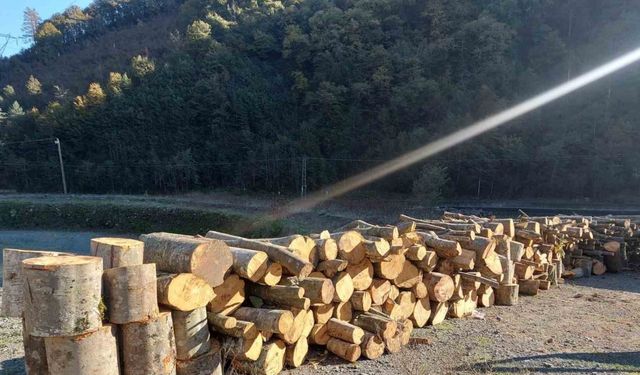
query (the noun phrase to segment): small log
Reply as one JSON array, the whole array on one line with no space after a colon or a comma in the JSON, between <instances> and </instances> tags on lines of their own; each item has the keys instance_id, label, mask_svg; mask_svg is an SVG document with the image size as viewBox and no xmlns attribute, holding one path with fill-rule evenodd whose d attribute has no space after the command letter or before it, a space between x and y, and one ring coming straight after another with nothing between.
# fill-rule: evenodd
<instances>
[{"instance_id":1,"label":"small log","mask_svg":"<svg viewBox=\"0 0 640 375\"><path fill-rule=\"evenodd\" d=\"M238 326L238 320L234 317L211 312L207 312L207 319L212 328L219 331L230 331L235 330ZM239 337L235 334L228 334L232 336Z\"/></svg>"},{"instance_id":2,"label":"small log","mask_svg":"<svg viewBox=\"0 0 640 375\"><path fill-rule=\"evenodd\" d=\"M606 271L606 267L603 262L601 262L597 260L593 260L592 271L593 274L596 275L601 275L605 273Z\"/></svg>"},{"instance_id":3,"label":"small log","mask_svg":"<svg viewBox=\"0 0 640 375\"><path fill-rule=\"evenodd\" d=\"M396 278L401 273L404 266L405 260L404 255L398 254L389 254L386 261L374 263L374 273L376 277L392 280Z\"/></svg>"},{"instance_id":4,"label":"small log","mask_svg":"<svg viewBox=\"0 0 640 375\"><path fill-rule=\"evenodd\" d=\"M373 265L368 259L364 259L363 261L357 264L349 264L345 271L351 276L352 281L354 290L359 291L367 290L371 284L373 279L374 269Z\"/></svg>"},{"instance_id":5,"label":"small log","mask_svg":"<svg viewBox=\"0 0 640 375\"><path fill-rule=\"evenodd\" d=\"M369 332L364 332L364 336L360 345L361 351L361 355L369 359L376 359L382 356L384 353L385 348L384 341L378 336Z\"/></svg>"},{"instance_id":6,"label":"small log","mask_svg":"<svg viewBox=\"0 0 640 375\"><path fill-rule=\"evenodd\" d=\"M413 323L416 327L420 328L424 327L427 323L431 314L431 309L430 302L429 298L422 298L417 300L415 304L414 309L410 317L409 317Z\"/></svg>"},{"instance_id":7,"label":"small log","mask_svg":"<svg viewBox=\"0 0 640 375\"><path fill-rule=\"evenodd\" d=\"M286 346L284 342L280 340L274 340L273 342L263 345L259 358L255 361L249 361L233 360L232 365L235 369L241 372L254 375L276 375L280 373L284 367L285 362Z\"/></svg>"},{"instance_id":8,"label":"small log","mask_svg":"<svg viewBox=\"0 0 640 375\"><path fill-rule=\"evenodd\" d=\"M362 243L365 238L359 232L351 230L345 232L332 234L332 238L336 239L338 247L338 257L347 261L352 264L360 263L365 257L366 251Z\"/></svg>"},{"instance_id":9,"label":"small log","mask_svg":"<svg viewBox=\"0 0 640 375\"><path fill-rule=\"evenodd\" d=\"M460 244L464 249L475 251L477 256L476 260L486 259L490 255L495 252L496 245L496 241L492 239L484 237L478 236L471 240L461 241Z\"/></svg>"},{"instance_id":10,"label":"small log","mask_svg":"<svg viewBox=\"0 0 640 375\"><path fill-rule=\"evenodd\" d=\"M353 309L350 301L345 301L347 302L341 302L335 305L334 311L333 313L333 317L339 320L346 321L351 321L353 314Z\"/></svg>"},{"instance_id":11,"label":"small log","mask_svg":"<svg viewBox=\"0 0 640 375\"><path fill-rule=\"evenodd\" d=\"M142 321L154 317L159 313L157 297L157 290L156 271L155 264L142 264L106 269L103 274L104 290L105 303L107 307L108 319L112 324L123 324L138 321Z\"/></svg>"},{"instance_id":12,"label":"small log","mask_svg":"<svg viewBox=\"0 0 640 375\"><path fill-rule=\"evenodd\" d=\"M463 248L461 254L451 259L451 261L456 268L460 270L473 270L475 266L476 256L476 251L468 250Z\"/></svg>"},{"instance_id":13,"label":"small log","mask_svg":"<svg viewBox=\"0 0 640 375\"><path fill-rule=\"evenodd\" d=\"M304 289L304 296L310 300L312 305L324 305L329 303L332 301L335 294L335 289L331 280L327 278L308 277L301 281L299 281L299 286Z\"/></svg>"},{"instance_id":14,"label":"small log","mask_svg":"<svg viewBox=\"0 0 640 375\"><path fill-rule=\"evenodd\" d=\"M251 338L258 337L260 333L254 323L246 321L238 320L233 317L228 317L208 312L207 314L210 327L214 330L225 335L234 337ZM233 324L230 324L229 320L233 320ZM225 319L217 319L221 317Z\"/></svg>"},{"instance_id":15,"label":"small log","mask_svg":"<svg viewBox=\"0 0 640 375\"><path fill-rule=\"evenodd\" d=\"M344 302L349 300L354 290L353 281L349 273L345 272L341 272L332 278L335 291L333 301L338 302Z\"/></svg>"},{"instance_id":16,"label":"small log","mask_svg":"<svg viewBox=\"0 0 640 375\"><path fill-rule=\"evenodd\" d=\"M157 299L159 303L167 306L175 310L188 311L204 306L214 298L214 292L210 285L204 280L190 273L183 273L181 274L161 274L157 276L157 281L156 285L157 291Z\"/></svg>"},{"instance_id":17,"label":"small log","mask_svg":"<svg viewBox=\"0 0 640 375\"><path fill-rule=\"evenodd\" d=\"M359 344L361 343L364 336L364 332L362 328L356 326L344 321L333 318L327 323L328 334L332 337L334 337L350 343Z\"/></svg>"},{"instance_id":18,"label":"small log","mask_svg":"<svg viewBox=\"0 0 640 375\"><path fill-rule=\"evenodd\" d=\"M345 260L339 259L329 260L320 262L316 270L322 272L326 277L331 278L335 276L338 273L345 270L349 264L349 262Z\"/></svg>"},{"instance_id":19,"label":"small log","mask_svg":"<svg viewBox=\"0 0 640 375\"><path fill-rule=\"evenodd\" d=\"M393 283L399 288L404 288L408 289L411 288L417 284L422 281L422 271L413 265L413 263L407 260L405 260L401 271L398 276L394 278Z\"/></svg>"},{"instance_id":20,"label":"small log","mask_svg":"<svg viewBox=\"0 0 640 375\"><path fill-rule=\"evenodd\" d=\"M525 247L523 243L515 241L510 241L510 256L511 260L517 262L521 260L525 252Z\"/></svg>"},{"instance_id":21,"label":"small log","mask_svg":"<svg viewBox=\"0 0 640 375\"><path fill-rule=\"evenodd\" d=\"M493 306L495 302L495 298L494 289L491 287L481 287L479 291L478 292L478 305L482 307L489 307Z\"/></svg>"},{"instance_id":22,"label":"small log","mask_svg":"<svg viewBox=\"0 0 640 375\"><path fill-rule=\"evenodd\" d=\"M102 317L100 312L102 268L102 258L85 256L47 256L36 258L24 259L22 270L25 283L25 298L24 309L26 325L30 330L29 334L36 336L72 336L94 331L102 326Z\"/></svg>"},{"instance_id":23,"label":"small log","mask_svg":"<svg viewBox=\"0 0 640 375\"><path fill-rule=\"evenodd\" d=\"M159 232L160 233L142 234L139 239L144 242L144 263L154 263L159 271L174 273L191 273L203 279L213 287L220 286L223 282L226 271L231 268L233 261L231 253L227 245L221 241L169 233Z\"/></svg>"},{"instance_id":24,"label":"small log","mask_svg":"<svg viewBox=\"0 0 640 375\"><path fill-rule=\"evenodd\" d=\"M423 260L426 256L427 255L427 251L426 247L423 246L418 244L415 244L410 246L404 254L407 259L414 261L419 261Z\"/></svg>"},{"instance_id":25,"label":"small log","mask_svg":"<svg viewBox=\"0 0 640 375\"><path fill-rule=\"evenodd\" d=\"M276 285L280 282L282 275L282 267L279 263L273 262L269 262L269 263L264 274L257 282L261 284L271 286Z\"/></svg>"},{"instance_id":26,"label":"small log","mask_svg":"<svg viewBox=\"0 0 640 375\"><path fill-rule=\"evenodd\" d=\"M418 299L427 298L428 296L428 288L426 284L421 279L418 283L411 288L412 293L413 293L417 300Z\"/></svg>"},{"instance_id":27,"label":"small log","mask_svg":"<svg viewBox=\"0 0 640 375\"><path fill-rule=\"evenodd\" d=\"M439 238L435 235L430 234L425 232L415 232L420 235L426 246L433 249L439 257L444 258L452 258L460 255L461 251L461 245L457 241L453 241Z\"/></svg>"},{"instance_id":28,"label":"small log","mask_svg":"<svg viewBox=\"0 0 640 375\"><path fill-rule=\"evenodd\" d=\"M438 302L445 302L450 299L453 295L454 289L454 284L453 280L450 276L439 273L433 272L424 275L423 281L427 286L429 293L429 297L431 301Z\"/></svg>"},{"instance_id":29,"label":"small log","mask_svg":"<svg viewBox=\"0 0 640 375\"><path fill-rule=\"evenodd\" d=\"M515 276L519 279L531 279L533 275L535 269L533 266L520 262L515 262L514 267L514 272Z\"/></svg>"},{"instance_id":30,"label":"small log","mask_svg":"<svg viewBox=\"0 0 640 375\"><path fill-rule=\"evenodd\" d=\"M207 310L213 312L225 315L230 315L241 306L245 299L245 282L238 275L232 274L224 280L223 284L217 287L213 288L213 294L214 296L207 305Z\"/></svg>"},{"instance_id":31,"label":"small log","mask_svg":"<svg viewBox=\"0 0 640 375\"><path fill-rule=\"evenodd\" d=\"M404 319L399 322L399 326L401 333L401 344L404 346L408 344L410 340L411 334L413 330L413 324L411 320L407 319Z\"/></svg>"},{"instance_id":32,"label":"small log","mask_svg":"<svg viewBox=\"0 0 640 375\"><path fill-rule=\"evenodd\" d=\"M261 353L263 345L263 340L261 335L257 334L254 336L241 337L227 336L221 336L221 342L223 350L223 358L232 358L242 360L254 361L258 359Z\"/></svg>"},{"instance_id":33,"label":"small log","mask_svg":"<svg viewBox=\"0 0 640 375\"><path fill-rule=\"evenodd\" d=\"M431 314L429 318L429 324L436 325L444 321L448 313L449 309L449 304L446 302L437 302L431 301Z\"/></svg>"},{"instance_id":34,"label":"small log","mask_svg":"<svg viewBox=\"0 0 640 375\"><path fill-rule=\"evenodd\" d=\"M388 280L382 279L373 279L372 283L368 291L371 296L372 304L377 305L381 305L387 298L389 294L391 288L391 284Z\"/></svg>"},{"instance_id":35,"label":"small log","mask_svg":"<svg viewBox=\"0 0 640 375\"><path fill-rule=\"evenodd\" d=\"M132 239L103 237L91 239L90 246L90 255L103 258L103 269L107 269L119 267L123 267L143 264L144 243L140 241Z\"/></svg>"},{"instance_id":36,"label":"small log","mask_svg":"<svg viewBox=\"0 0 640 375\"><path fill-rule=\"evenodd\" d=\"M328 333L327 324L315 324L313 327L309 336L309 342L313 344L318 345L325 346L331 337Z\"/></svg>"},{"instance_id":37,"label":"small log","mask_svg":"<svg viewBox=\"0 0 640 375\"><path fill-rule=\"evenodd\" d=\"M547 280L539 280L540 284L539 285L539 289L542 290L546 290L550 289L551 283L551 281Z\"/></svg>"},{"instance_id":38,"label":"small log","mask_svg":"<svg viewBox=\"0 0 640 375\"><path fill-rule=\"evenodd\" d=\"M305 327L305 323L307 315L307 310L302 309L292 308L290 310L293 316L293 323L290 327L289 330L283 333L279 333L276 335L286 343L284 344L292 344L299 340L302 336L302 332Z\"/></svg>"},{"instance_id":39,"label":"small log","mask_svg":"<svg viewBox=\"0 0 640 375\"><path fill-rule=\"evenodd\" d=\"M436 251L431 251L427 250L425 257L421 260L413 263L416 265L416 266L425 272L432 272L435 268L438 262L438 258L436 253L434 252Z\"/></svg>"},{"instance_id":40,"label":"small log","mask_svg":"<svg viewBox=\"0 0 640 375\"><path fill-rule=\"evenodd\" d=\"M128 374L175 374L176 358L175 340L173 330L173 324L170 312L165 311L161 311L157 317L143 322L138 322L121 325L120 330L121 339L120 343L123 367L123 373Z\"/></svg>"},{"instance_id":41,"label":"small log","mask_svg":"<svg viewBox=\"0 0 640 375\"><path fill-rule=\"evenodd\" d=\"M392 337L382 337L385 345L385 350L390 353L395 353L399 352L402 348L402 341L404 336L401 328L399 326L397 330Z\"/></svg>"},{"instance_id":42,"label":"small log","mask_svg":"<svg viewBox=\"0 0 640 375\"><path fill-rule=\"evenodd\" d=\"M176 359L184 361L197 357L206 353L211 349L210 342L210 338L206 307L201 307L189 312L178 311L176 310L171 312L174 329L176 350Z\"/></svg>"},{"instance_id":43,"label":"small log","mask_svg":"<svg viewBox=\"0 0 640 375\"><path fill-rule=\"evenodd\" d=\"M257 283L265 274L269 265L268 262L268 257L265 252L231 247L229 248L233 258L233 263L232 267L234 272L241 277Z\"/></svg>"},{"instance_id":44,"label":"small log","mask_svg":"<svg viewBox=\"0 0 640 375\"><path fill-rule=\"evenodd\" d=\"M315 323L314 313L310 310L307 310L306 312L301 335L301 338L307 338L309 335Z\"/></svg>"},{"instance_id":45,"label":"small log","mask_svg":"<svg viewBox=\"0 0 640 375\"><path fill-rule=\"evenodd\" d=\"M212 339L210 345L210 350L206 353L196 358L185 361L178 360L176 364L176 375L223 375L222 362L220 352L220 343L216 340Z\"/></svg>"},{"instance_id":46,"label":"small log","mask_svg":"<svg viewBox=\"0 0 640 375\"><path fill-rule=\"evenodd\" d=\"M362 245L365 250L365 256L372 262L379 262L385 260L388 255L391 248L389 242L383 238L373 237L367 237L362 241Z\"/></svg>"},{"instance_id":47,"label":"small log","mask_svg":"<svg viewBox=\"0 0 640 375\"><path fill-rule=\"evenodd\" d=\"M330 303L329 304L316 306L311 307L311 311L313 312L313 317L316 324L325 324L330 320L333 315L334 311L334 305Z\"/></svg>"},{"instance_id":48,"label":"small log","mask_svg":"<svg viewBox=\"0 0 640 375\"><path fill-rule=\"evenodd\" d=\"M308 351L308 341L305 339L301 339L294 344L286 346L285 361L286 365L292 368L296 368L301 366L304 362L306 358Z\"/></svg>"},{"instance_id":49,"label":"small log","mask_svg":"<svg viewBox=\"0 0 640 375\"><path fill-rule=\"evenodd\" d=\"M318 251L318 255L319 261L324 261L336 259L338 254L338 248L337 244L335 240L331 238L326 238L324 239L316 239L316 244Z\"/></svg>"},{"instance_id":50,"label":"small log","mask_svg":"<svg viewBox=\"0 0 640 375\"><path fill-rule=\"evenodd\" d=\"M349 343L336 338L331 337L327 342L327 350L339 357L349 362L356 362L361 355L361 349L359 344Z\"/></svg>"},{"instance_id":51,"label":"small log","mask_svg":"<svg viewBox=\"0 0 640 375\"><path fill-rule=\"evenodd\" d=\"M522 295L537 295L539 289L540 281L538 280L524 279L520 279L519 281L518 279L519 290L519 294Z\"/></svg>"},{"instance_id":52,"label":"small log","mask_svg":"<svg viewBox=\"0 0 640 375\"><path fill-rule=\"evenodd\" d=\"M294 320L293 314L287 310L264 309L245 307L240 307L234 314L234 318L245 321L253 322L260 331L268 331L268 332L284 334L290 330Z\"/></svg>"},{"instance_id":53,"label":"small log","mask_svg":"<svg viewBox=\"0 0 640 375\"><path fill-rule=\"evenodd\" d=\"M93 374L98 375L116 375L120 374L116 334L117 330L115 325L107 324L91 332L76 336L44 337L48 369L48 373L59 375Z\"/></svg>"},{"instance_id":54,"label":"small log","mask_svg":"<svg viewBox=\"0 0 640 375\"><path fill-rule=\"evenodd\" d=\"M206 235L207 238L212 238L224 241L233 246L237 247L266 252L272 262L280 263L290 274L303 278L313 271L313 265L309 262L301 257L293 253L283 246L267 243L257 240L253 240L214 231L209 231Z\"/></svg>"},{"instance_id":55,"label":"small log","mask_svg":"<svg viewBox=\"0 0 640 375\"><path fill-rule=\"evenodd\" d=\"M381 316L369 313L364 313L358 315L353 319L352 324L357 326L367 331L375 334L380 336L384 338L392 338L395 334L397 330L397 323L391 319Z\"/></svg>"},{"instance_id":56,"label":"small log","mask_svg":"<svg viewBox=\"0 0 640 375\"><path fill-rule=\"evenodd\" d=\"M21 317L24 309L24 278L22 268L22 261L27 259L45 256L49 256L70 255L65 253L52 251L28 250L24 250L5 248L3 251L3 261L2 265L3 269L3 294L0 316L11 317Z\"/></svg>"},{"instance_id":57,"label":"small log","mask_svg":"<svg viewBox=\"0 0 640 375\"><path fill-rule=\"evenodd\" d=\"M273 305L303 309L308 309L310 306L310 301L308 298L304 298L305 289L297 286L286 286L282 285L270 286L265 286L257 284L248 283L246 290L250 295L258 297L262 299L266 302Z\"/></svg>"},{"instance_id":58,"label":"small log","mask_svg":"<svg viewBox=\"0 0 640 375\"><path fill-rule=\"evenodd\" d=\"M366 291L355 291L350 299L353 310L366 312L370 309L372 304L370 292Z\"/></svg>"}]
</instances>

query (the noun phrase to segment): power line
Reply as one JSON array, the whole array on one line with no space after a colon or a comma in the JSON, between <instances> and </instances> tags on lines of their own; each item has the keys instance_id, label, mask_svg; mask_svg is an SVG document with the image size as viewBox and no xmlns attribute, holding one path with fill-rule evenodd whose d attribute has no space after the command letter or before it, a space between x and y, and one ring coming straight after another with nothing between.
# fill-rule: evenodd
<instances>
[{"instance_id":1,"label":"power line","mask_svg":"<svg viewBox=\"0 0 640 375\"><path fill-rule=\"evenodd\" d=\"M8 142L4 142L0 141L0 146L10 145L17 144L33 143L49 141L49 142L53 142L58 138L44 138L40 139L37 139L21 141Z\"/></svg>"}]
</instances>

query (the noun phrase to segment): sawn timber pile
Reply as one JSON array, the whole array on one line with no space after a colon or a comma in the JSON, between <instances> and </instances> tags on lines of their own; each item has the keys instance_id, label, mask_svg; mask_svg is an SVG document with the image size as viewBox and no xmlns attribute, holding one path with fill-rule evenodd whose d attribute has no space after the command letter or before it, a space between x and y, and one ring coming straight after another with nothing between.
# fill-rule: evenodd
<instances>
[{"instance_id":1,"label":"sawn timber pile","mask_svg":"<svg viewBox=\"0 0 640 375\"><path fill-rule=\"evenodd\" d=\"M304 364L310 345L319 346L350 363L362 358L375 359L387 352L396 352L409 343L413 329L471 315L476 308L494 305L516 305L519 295L535 295L562 281L562 276L577 277L586 274L604 272L606 258L619 251L614 249L618 227L636 228L631 223L574 217L555 217L506 219L484 218L446 212L440 220L424 220L401 215L397 224L380 226L357 220L330 232L265 239L250 239L210 230L205 237L167 233L143 234L140 239L96 238L91 241L91 256L77 256L65 253L5 249L3 315L23 317L25 356L27 374L221 374L226 370L254 374L278 374L284 367L294 368Z\"/></svg>"}]
</instances>

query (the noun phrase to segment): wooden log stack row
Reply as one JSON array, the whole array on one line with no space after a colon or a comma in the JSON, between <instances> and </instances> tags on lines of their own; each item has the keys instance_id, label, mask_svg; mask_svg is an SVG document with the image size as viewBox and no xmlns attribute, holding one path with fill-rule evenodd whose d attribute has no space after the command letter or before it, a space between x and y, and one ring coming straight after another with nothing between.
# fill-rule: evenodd
<instances>
[{"instance_id":1,"label":"wooden log stack row","mask_svg":"<svg viewBox=\"0 0 640 375\"><path fill-rule=\"evenodd\" d=\"M12 316L24 314L25 358L29 374L222 374L223 369L252 374L278 374L284 367L295 368L305 362L310 345L320 347L349 362L399 351L409 340L413 329L472 314L477 307L517 304L519 295L534 295L559 281L563 273L563 255L598 238L585 220L561 217L505 219L485 218L445 212L440 220L417 219L402 214L397 224L380 226L357 220L330 232L265 239L250 239L210 230L205 237L156 232L140 236L140 240L102 238L91 240L91 257L59 253L4 251L5 276L15 274L15 283L5 283L4 313L7 300L24 301L13 307Z\"/></svg>"}]
</instances>

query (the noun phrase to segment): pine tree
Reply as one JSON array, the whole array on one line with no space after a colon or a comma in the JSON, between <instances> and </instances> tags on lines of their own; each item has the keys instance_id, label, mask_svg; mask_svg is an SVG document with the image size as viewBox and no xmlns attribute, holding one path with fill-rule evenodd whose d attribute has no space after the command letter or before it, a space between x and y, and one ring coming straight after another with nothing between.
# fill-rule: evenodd
<instances>
[{"instance_id":1,"label":"pine tree","mask_svg":"<svg viewBox=\"0 0 640 375\"><path fill-rule=\"evenodd\" d=\"M86 105L91 106L98 105L104 102L106 98L106 95L101 87L99 83L91 83L87 92L85 96L85 101Z\"/></svg>"},{"instance_id":2,"label":"pine tree","mask_svg":"<svg viewBox=\"0 0 640 375\"><path fill-rule=\"evenodd\" d=\"M3 92L6 98L12 97L15 96L15 91L12 85L7 85L3 88Z\"/></svg>"},{"instance_id":3,"label":"pine tree","mask_svg":"<svg viewBox=\"0 0 640 375\"><path fill-rule=\"evenodd\" d=\"M69 90L60 85L55 85L53 86L54 92L54 97L57 101L61 102L65 102L67 99L69 95Z\"/></svg>"},{"instance_id":4,"label":"pine tree","mask_svg":"<svg viewBox=\"0 0 640 375\"><path fill-rule=\"evenodd\" d=\"M9 111L8 113L10 118L12 118L24 115L24 111L23 109L17 101L14 101L9 109Z\"/></svg>"},{"instance_id":5,"label":"pine tree","mask_svg":"<svg viewBox=\"0 0 640 375\"><path fill-rule=\"evenodd\" d=\"M131 81L129 77L128 77L126 73L122 74L115 72L111 72L109 76L108 86L108 90L111 94L116 96L121 95L123 90L131 86Z\"/></svg>"},{"instance_id":6,"label":"pine tree","mask_svg":"<svg viewBox=\"0 0 640 375\"><path fill-rule=\"evenodd\" d=\"M39 28L35 36L36 40L42 40L62 36L62 34L58 28L52 23L47 21Z\"/></svg>"},{"instance_id":7,"label":"pine tree","mask_svg":"<svg viewBox=\"0 0 640 375\"><path fill-rule=\"evenodd\" d=\"M36 37L38 31L38 27L41 22L41 19L37 11L32 8L28 7L24 10L23 17L23 24L21 29L23 33L23 37L30 41L34 41Z\"/></svg>"},{"instance_id":8,"label":"pine tree","mask_svg":"<svg viewBox=\"0 0 640 375\"><path fill-rule=\"evenodd\" d=\"M87 107L86 106L85 100L83 96L76 96L74 99L73 104L75 109L77 110L81 110Z\"/></svg>"},{"instance_id":9,"label":"pine tree","mask_svg":"<svg viewBox=\"0 0 640 375\"><path fill-rule=\"evenodd\" d=\"M209 39L211 35L211 26L207 23L201 20L197 20L187 27L187 36L188 40L192 42L196 42Z\"/></svg>"},{"instance_id":10,"label":"pine tree","mask_svg":"<svg viewBox=\"0 0 640 375\"><path fill-rule=\"evenodd\" d=\"M32 75L28 78L27 84L26 82L25 86L27 90L27 92L31 95L40 95L42 92L42 86L39 80L37 79Z\"/></svg>"},{"instance_id":11,"label":"pine tree","mask_svg":"<svg viewBox=\"0 0 640 375\"><path fill-rule=\"evenodd\" d=\"M133 58L131 63L134 76L140 78L141 78L155 71L155 64L152 60L145 56L138 55Z\"/></svg>"}]
</instances>

